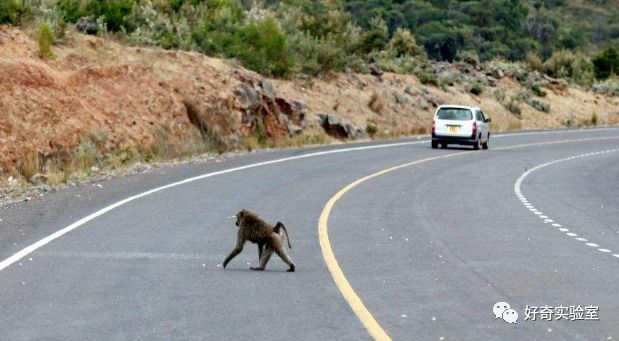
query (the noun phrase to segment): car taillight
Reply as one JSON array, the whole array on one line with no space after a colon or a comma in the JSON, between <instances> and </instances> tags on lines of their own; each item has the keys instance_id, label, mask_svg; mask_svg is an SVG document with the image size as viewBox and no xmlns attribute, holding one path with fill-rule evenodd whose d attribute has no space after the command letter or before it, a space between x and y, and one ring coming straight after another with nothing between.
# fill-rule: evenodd
<instances>
[{"instance_id":1,"label":"car taillight","mask_svg":"<svg viewBox=\"0 0 619 341\"><path fill-rule=\"evenodd\" d=\"M475 122L473 122L472 131L472 136L475 137L477 133L477 123Z\"/></svg>"},{"instance_id":2,"label":"car taillight","mask_svg":"<svg viewBox=\"0 0 619 341\"><path fill-rule=\"evenodd\" d=\"M435 133L435 129L436 123L433 119L432 126L432 133Z\"/></svg>"}]
</instances>

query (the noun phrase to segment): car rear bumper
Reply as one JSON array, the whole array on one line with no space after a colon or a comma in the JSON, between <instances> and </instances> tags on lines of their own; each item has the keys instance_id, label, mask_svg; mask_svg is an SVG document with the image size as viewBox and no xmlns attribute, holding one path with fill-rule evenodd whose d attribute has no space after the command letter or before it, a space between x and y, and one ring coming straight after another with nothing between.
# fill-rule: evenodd
<instances>
[{"instance_id":1,"label":"car rear bumper","mask_svg":"<svg viewBox=\"0 0 619 341\"><path fill-rule=\"evenodd\" d=\"M433 133L432 136L432 140L433 142L444 143L452 144L469 145L473 145L477 142L477 138L471 136L467 137L447 136L437 135Z\"/></svg>"}]
</instances>

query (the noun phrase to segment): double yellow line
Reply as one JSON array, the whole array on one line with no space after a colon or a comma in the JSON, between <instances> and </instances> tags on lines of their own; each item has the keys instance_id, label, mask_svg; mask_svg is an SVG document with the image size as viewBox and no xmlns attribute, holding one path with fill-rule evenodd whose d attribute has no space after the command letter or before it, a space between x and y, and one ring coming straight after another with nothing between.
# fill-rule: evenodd
<instances>
[{"instance_id":1,"label":"double yellow line","mask_svg":"<svg viewBox=\"0 0 619 341\"><path fill-rule=\"evenodd\" d=\"M348 192L352 189L370 179L404 168L431 161L452 157L465 155L471 153L484 153L479 151L454 153L432 157L403 164L388 168L356 180L343 188L330 198L324 207L319 219L318 226L319 241L323 257L332 276L341 293L371 336L376 340L391 340L391 338L376 320L356 293L348 281L338 263L331 246L328 233L328 222L330 214L335 204ZM524 144L506 147L495 148L492 150L504 150L529 147L534 146L558 144L614 139L619 139L619 137L605 137L601 138L594 138L576 139Z\"/></svg>"}]
</instances>

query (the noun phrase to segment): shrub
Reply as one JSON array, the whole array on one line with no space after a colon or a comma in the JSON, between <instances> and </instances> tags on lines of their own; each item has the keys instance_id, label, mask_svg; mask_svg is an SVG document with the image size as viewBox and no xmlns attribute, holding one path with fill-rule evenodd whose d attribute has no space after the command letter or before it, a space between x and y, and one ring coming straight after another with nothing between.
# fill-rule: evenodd
<instances>
[{"instance_id":1,"label":"shrub","mask_svg":"<svg viewBox=\"0 0 619 341\"><path fill-rule=\"evenodd\" d=\"M7 24L16 25L20 23L22 19L29 11L28 7L25 7L15 0L0 0L0 24Z\"/></svg>"},{"instance_id":2,"label":"shrub","mask_svg":"<svg viewBox=\"0 0 619 341\"><path fill-rule=\"evenodd\" d=\"M265 18L267 19L251 23L240 29L235 37L235 41L226 53L227 55L240 59L246 67L262 74L276 76L283 76L287 74L292 67L292 62L286 54L286 36L280 29L274 18Z\"/></svg>"},{"instance_id":3,"label":"shrub","mask_svg":"<svg viewBox=\"0 0 619 341\"><path fill-rule=\"evenodd\" d=\"M521 117L522 113L522 110L519 103L518 99L514 97L512 97L507 104L507 109L518 118Z\"/></svg>"},{"instance_id":4,"label":"shrub","mask_svg":"<svg viewBox=\"0 0 619 341\"><path fill-rule=\"evenodd\" d=\"M406 29L398 28L394 33L389 43L389 47L394 53L396 57L407 56L413 56L421 54L423 51L422 47L419 46L411 32Z\"/></svg>"},{"instance_id":5,"label":"shrub","mask_svg":"<svg viewBox=\"0 0 619 341\"><path fill-rule=\"evenodd\" d=\"M427 85L425 84L430 84L435 86L439 85L437 77L432 73L427 71L423 71L416 74L422 84Z\"/></svg>"},{"instance_id":6,"label":"shrub","mask_svg":"<svg viewBox=\"0 0 619 341\"><path fill-rule=\"evenodd\" d=\"M542 71L543 67L543 65L542 61L538 55L532 52L529 52L526 57L527 59L528 64L531 70L536 71Z\"/></svg>"},{"instance_id":7,"label":"shrub","mask_svg":"<svg viewBox=\"0 0 619 341\"><path fill-rule=\"evenodd\" d=\"M386 45L388 36L388 28L384 20L378 16L373 18L370 22L370 29L366 33L363 38L362 42L362 46L363 50L367 53L377 50L379 51L384 49Z\"/></svg>"},{"instance_id":8,"label":"shrub","mask_svg":"<svg viewBox=\"0 0 619 341\"><path fill-rule=\"evenodd\" d=\"M49 24L45 23L40 23L38 29L37 34L38 54L40 58L45 58L50 59L54 57L51 47L54 41L54 34Z\"/></svg>"},{"instance_id":9,"label":"shrub","mask_svg":"<svg viewBox=\"0 0 619 341\"><path fill-rule=\"evenodd\" d=\"M593 112L591 118L591 125L597 125L598 119L597 113L595 112Z\"/></svg>"},{"instance_id":10,"label":"shrub","mask_svg":"<svg viewBox=\"0 0 619 341\"><path fill-rule=\"evenodd\" d=\"M547 94L538 83L533 83L530 87L530 89L536 96L541 97L545 97Z\"/></svg>"},{"instance_id":11,"label":"shrub","mask_svg":"<svg viewBox=\"0 0 619 341\"><path fill-rule=\"evenodd\" d=\"M372 137L378 132L378 128L376 124L372 122L368 122L366 126L366 132Z\"/></svg>"},{"instance_id":12,"label":"shrub","mask_svg":"<svg viewBox=\"0 0 619 341\"><path fill-rule=\"evenodd\" d=\"M609 47L600 54L595 57L592 62L595 68L595 74L596 78L601 79L605 79L611 76L616 74L619 70L619 55L613 47Z\"/></svg>"},{"instance_id":13,"label":"shrub","mask_svg":"<svg viewBox=\"0 0 619 341\"><path fill-rule=\"evenodd\" d=\"M481 82L476 82L472 87L470 91L473 94L478 96L482 94L485 89L485 87L483 83Z\"/></svg>"},{"instance_id":14,"label":"shrub","mask_svg":"<svg viewBox=\"0 0 619 341\"><path fill-rule=\"evenodd\" d=\"M135 0L60 0L59 5L64 15L65 20L74 23L82 17L90 17L94 19L103 18L109 31L116 32L123 30L129 32L133 30L135 26L125 18L131 14L133 7L136 2Z\"/></svg>"},{"instance_id":15,"label":"shrub","mask_svg":"<svg viewBox=\"0 0 619 341\"><path fill-rule=\"evenodd\" d=\"M593 65L584 55L574 53L568 50L561 50L552 54L552 55L548 60L544 62L543 67L544 72L553 77L568 79L579 85L592 85L594 78Z\"/></svg>"},{"instance_id":16,"label":"shrub","mask_svg":"<svg viewBox=\"0 0 619 341\"><path fill-rule=\"evenodd\" d=\"M601 82L598 82L593 85L593 89L595 93L604 94L612 96L619 96L619 78L615 77L611 77Z\"/></svg>"},{"instance_id":17,"label":"shrub","mask_svg":"<svg viewBox=\"0 0 619 341\"><path fill-rule=\"evenodd\" d=\"M529 98L527 102L530 105L537 110L540 111L547 113L550 112L550 104L542 101L536 98Z\"/></svg>"}]
</instances>

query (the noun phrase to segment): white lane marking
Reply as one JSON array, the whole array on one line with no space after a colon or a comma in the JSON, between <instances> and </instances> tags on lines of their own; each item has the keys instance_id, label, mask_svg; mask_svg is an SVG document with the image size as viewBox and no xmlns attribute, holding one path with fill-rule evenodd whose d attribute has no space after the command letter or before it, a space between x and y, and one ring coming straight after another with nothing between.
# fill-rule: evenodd
<instances>
[{"instance_id":1,"label":"white lane marking","mask_svg":"<svg viewBox=\"0 0 619 341\"><path fill-rule=\"evenodd\" d=\"M203 254L190 254L170 253L148 252L73 252L53 251L37 252L36 255L40 257L51 257L74 258L99 259L119 259L128 260L137 259L160 260L205 260L210 257Z\"/></svg>"},{"instance_id":2,"label":"white lane marking","mask_svg":"<svg viewBox=\"0 0 619 341\"><path fill-rule=\"evenodd\" d=\"M291 161L320 156L348 152L370 150L375 149L406 146L418 144L427 143L427 139L422 141L415 141L374 145L330 150L305 154L261 162L209 173L189 178L162 186L158 187L124 199L103 208L67 226L44 238L22 249L13 255L0 262L0 271L4 269L36 250L58 238L94 219L114 209L140 198L168 189L196 181L216 176L240 171L248 169Z\"/></svg>"},{"instance_id":3,"label":"white lane marking","mask_svg":"<svg viewBox=\"0 0 619 341\"><path fill-rule=\"evenodd\" d=\"M71 224L40 240L24 248L1 262L0 263L0 271L43 246L94 219L112 210L135 200L152 194L161 191L199 180L207 178L253 168L296 160L326 155L357 151L406 146L420 144L428 143L428 140L402 142L337 149L311 153L267 161L255 163L247 165L209 173L189 178L162 186L155 188L121 200L115 203L105 207ZM524 132L493 135L494 138L501 137L554 134L571 133L595 132L615 130L619 128L609 127L605 128L564 130L556 131Z\"/></svg>"},{"instance_id":4,"label":"white lane marking","mask_svg":"<svg viewBox=\"0 0 619 341\"><path fill-rule=\"evenodd\" d=\"M567 236L571 237L580 242L585 242L585 245L592 247L603 253L612 253L611 249L601 248L600 249L598 244L592 242L588 242L587 238L579 237L575 232L569 232L569 229L565 228L560 224L555 222L547 216L533 207L528 200L522 193L522 184L527 176L533 172L542 168L559 163L584 157L604 154L619 151L619 147L618 149L612 149L596 152L592 152L568 157L543 163L525 171L516 181L514 185L514 191L516 195L527 209L538 216L541 219L543 219L545 224L550 223L553 227L557 227L559 231L564 232ZM615 257L619 258L619 254L611 254Z\"/></svg>"}]
</instances>

